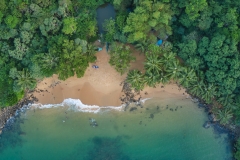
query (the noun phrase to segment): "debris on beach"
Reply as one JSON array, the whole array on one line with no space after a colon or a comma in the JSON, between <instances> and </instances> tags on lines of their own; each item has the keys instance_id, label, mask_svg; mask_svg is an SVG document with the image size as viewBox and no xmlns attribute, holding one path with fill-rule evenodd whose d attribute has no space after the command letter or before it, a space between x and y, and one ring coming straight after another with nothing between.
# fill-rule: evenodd
<instances>
[{"instance_id":1,"label":"debris on beach","mask_svg":"<svg viewBox=\"0 0 240 160\"><path fill-rule=\"evenodd\" d=\"M98 124L95 119L91 118L89 118L90 126L95 127L99 126L98 125Z\"/></svg>"}]
</instances>

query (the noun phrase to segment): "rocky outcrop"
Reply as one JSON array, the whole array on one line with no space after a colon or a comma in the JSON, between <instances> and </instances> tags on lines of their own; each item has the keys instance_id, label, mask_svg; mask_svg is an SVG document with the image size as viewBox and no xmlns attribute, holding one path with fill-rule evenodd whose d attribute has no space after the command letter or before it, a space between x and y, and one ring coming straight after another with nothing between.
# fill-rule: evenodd
<instances>
[{"instance_id":1,"label":"rocky outcrop","mask_svg":"<svg viewBox=\"0 0 240 160\"><path fill-rule=\"evenodd\" d=\"M0 134L2 133L2 129L3 129L8 119L10 119L10 117L15 116L16 111L20 109L24 106L30 104L31 104L37 101L36 96L35 98L32 94L28 96L27 96L17 103L16 105L7 107L2 109L1 108L0 115Z\"/></svg>"},{"instance_id":2,"label":"rocky outcrop","mask_svg":"<svg viewBox=\"0 0 240 160\"><path fill-rule=\"evenodd\" d=\"M208 128L210 128L211 124L211 122L207 121L203 124L203 127L207 129Z\"/></svg>"},{"instance_id":3,"label":"rocky outcrop","mask_svg":"<svg viewBox=\"0 0 240 160\"><path fill-rule=\"evenodd\" d=\"M142 98L139 91L133 90L130 84L125 81L123 81L120 85L122 86L122 90L123 94L121 98L120 96L120 99L122 103L123 104L125 105L125 109L123 110L126 110L130 104L134 103L137 106L143 107L141 102L141 98Z\"/></svg>"}]
</instances>

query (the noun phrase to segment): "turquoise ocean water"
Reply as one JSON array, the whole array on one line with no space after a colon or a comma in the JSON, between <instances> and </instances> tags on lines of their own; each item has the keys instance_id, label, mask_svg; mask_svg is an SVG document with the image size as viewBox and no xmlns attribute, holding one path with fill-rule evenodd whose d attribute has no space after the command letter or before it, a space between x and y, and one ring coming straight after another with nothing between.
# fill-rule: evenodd
<instances>
[{"instance_id":1,"label":"turquoise ocean water","mask_svg":"<svg viewBox=\"0 0 240 160\"><path fill-rule=\"evenodd\" d=\"M103 109L97 113L76 112L65 107L61 107L44 109L29 109L7 127L0 139L0 160L227 160L231 159L231 146L227 135L218 133L212 128L206 129L202 127L203 123L207 120L207 116L203 108L199 108L191 101L187 99L175 98L161 99L152 99L145 102L144 107L136 110L119 111L110 109ZM91 126L91 118L95 119L98 125L97 127Z\"/></svg>"}]
</instances>

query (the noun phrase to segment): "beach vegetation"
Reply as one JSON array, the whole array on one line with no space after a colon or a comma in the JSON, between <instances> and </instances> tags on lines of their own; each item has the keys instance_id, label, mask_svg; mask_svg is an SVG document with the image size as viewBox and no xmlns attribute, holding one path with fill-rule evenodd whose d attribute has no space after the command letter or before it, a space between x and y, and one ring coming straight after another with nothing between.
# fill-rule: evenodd
<instances>
[{"instance_id":1,"label":"beach vegetation","mask_svg":"<svg viewBox=\"0 0 240 160\"><path fill-rule=\"evenodd\" d=\"M218 110L217 115L217 120L219 120L221 124L225 125L229 123L230 120L233 116L232 112L230 112L232 111L228 109L224 109L222 110Z\"/></svg>"},{"instance_id":2,"label":"beach vegetation","mask_svg":"<svg viewBox=\"0 0 240 160\"><path fill-rule=\"evenodd\" d=\"M240 139L238 139L235 145L236 150L237 150L234 155L234 157L236 160L240 160Z\"/></svg>"},{"instance_id":3,"label":"beach vegetation","mask_svg":"<svg viewBox=\"0 0 240 160\"><path fill-rule=\"evenodd\" d=\"M135 61L135 57L132 54L129 46L124 46L123 44L119 43L114 43L113 45L112 43L110 50L109 55L110 53L110 59L109 61L110 65L114 66L114 67L119 73L123 74L127 71L130 66L130 62Z\"/></svg>"},{"instance_id":4,"label":"beach vegetation","mask_svg":"<svg viewBox=\"0 0 240 160\"><path fill-rule=\"evenodd\" d=\"M129 71L127 76L126 81L127 82L132 85L130 86L138 91L142 90L144 87L144 83L145 85L144 81L144 77L142 73L138 70L133 70Z\"/></svg>"}]
</instances>

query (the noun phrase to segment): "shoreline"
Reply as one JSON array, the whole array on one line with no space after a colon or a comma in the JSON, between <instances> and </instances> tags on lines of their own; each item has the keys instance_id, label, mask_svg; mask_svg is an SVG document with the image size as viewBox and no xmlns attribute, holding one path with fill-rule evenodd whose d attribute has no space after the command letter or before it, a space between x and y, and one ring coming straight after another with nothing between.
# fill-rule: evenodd
<instances>
[{"instance_id":1,"label":"shoreline","mask_svg":"<svg viewBox=\"0 0 240 160\"><path fill-rule=\"evenodd\" d=\"M124 103L121 100L122 96L125 96L121 84L126 79L127 73L120 75L108 62L110 58L109 54L106 52L106 48L102 48L104 49L96 54L97 59L95 63L91 63L87 69L83 77L79 78L75 76L71 77L64 81L58 79L57 75L52 76L44 79L38 82L37 86L34 91L27 93L23 99L15 105L5 108L0 111L0 134L8 119L15 115L16 111L20 109L24 106L30 104L37 104L39 103L43 105L48 104L61 104L64 100L69 98L82 100L80 101L86 105L96 105L101 107L108 106L120 106ZM145 87L136 98L142 98L140 99L151 98L166 98L165 93L170 93L172 96L181 95L185 98L189 95L186 92L184 88L180 90L177 84L168 84L163 87L160 85L155 88ZM131 63L129 70L137 69L144 72L144 64L145 56L137 50L130 46L134 56L136 57L136 61ZM97 65L100 67L98 69L92 68L92 65Z\"/></svg>"},{"instance_id":2,"label":"shoreline","mask_svg":"<svg viewBox=\"0 0 240 160\"><path fill-rule=\"evenodd\" d=\"M87 105L110 106L120 106L123 102L119 99L124 95L122 83L123 83L127 75L127 73L120 75L108 62L110 58L104 47L103 50L96 53L97 59L95 63L91 63L85 72L84 77L78 78L75 76L71 77L64 81L59 80L57 75L53 75L52 77L46 78L39 82L33 94L38 100L38 103L45 104L57 104L62 103L64 99L70 98L75 99L81 99L82 103ZM177 84L168 84L164 86L164 88L162 84L155 88L145 87L136 98L142 97L140 99L157 97L159 98L164 97L164 91L175 95L179 95L188 96L185 89L180 90ZM129 70L138 69L144 73L144 65L143 63L145 58L144 54L140 55L139 51L135 50L132 48L134 56L136 57L136 61L131 63ZM100 67L98 69L92 68L92 65L97 65Z\"/></svg>"},{"instance_id":3,"label":"shoreline","mask_svg":"<svg viewBox=\"0 0 240 160\"><path fill-rule=\"evenodd\" d=\"M23 99L13 106L11 106L1 109L0 114L0 136L2 132L5 126L5 125L10 118L15 117L16 117L16 112L17 112L23 108L24 106L28 106L26 105L32 104L37 101L37 98L33 96L33 94L28 93Z\"/></svg>"},{"instance_id":4,"label":"shoreline","mask_svg":"<svg viewBox=\"0 0 240 160\"><path fill-rule=\"evenodd\" d=\"M112 106L118 107L123 104L122 98L127 95L123 91L123 86L121 85L125 79L128 73L121 75L108 63L110 57L107 53L104 47L103 50L95 54L97 58L96 62L89 64L83 78L71 77L64 81L58 79L57 75L53 75L52 77L46 78L39 82L36 88L33 92L27 94L25 98L13 107L7 107L3 113L6 112L8 116L1 116L0 135L6 121L12 116L15 115L15 111L30 103L35 104L39 103L43 105L48 104L60 104L66 99L70 98L75 99L79 99L85 105L96 105L101 107ZM197 100L198 101L194 103L199 103L199 107L205 107L206 113L208 116L211 113L208 105L202 105L201 100L197 98L193 97L187 93L186 89L180 87L175 83L169 83L171 84L161 85L161 84L154 88L149 87L145 87L138 95L134 95L134 99L138 99L140 100L148 98L155 98L164 99L173 97L180 96L184 99L192 98L192 101ZM138 69L144 73L144 64L143 64L145 57L144 55L140 55L139 51L135 50L132 48L134 56L136 57L136 61L131 63L129 70L134 69ZM232 130L221 125L217 122L209 120L213 128L217 127L221 129L227 129L228 135L236 134ZM98 69L92 68L92 65L97 65L100 67ZM31 100L28 98L32 98Z\"/></svg>"}]
</instances>

